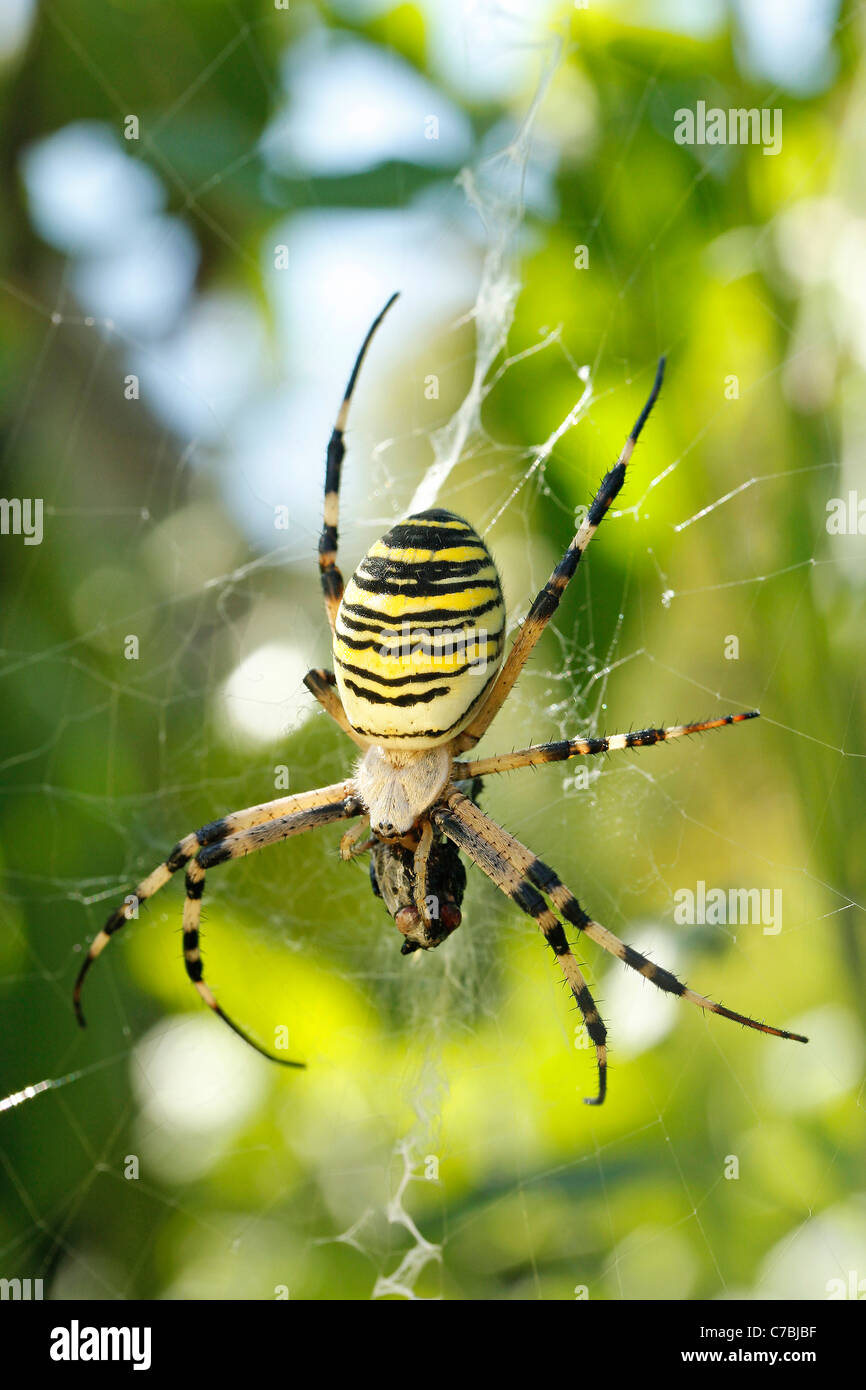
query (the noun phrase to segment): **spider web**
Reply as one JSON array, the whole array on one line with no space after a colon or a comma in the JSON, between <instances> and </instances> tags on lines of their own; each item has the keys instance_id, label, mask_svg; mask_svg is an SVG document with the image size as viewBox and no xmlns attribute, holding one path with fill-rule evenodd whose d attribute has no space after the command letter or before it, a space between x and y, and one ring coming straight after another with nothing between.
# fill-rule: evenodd
<instances>
[{"instance_id":1,"label":"spider web","mask_svg":"<svg viewBox=\"0 0 866 1390\"><path fill-rule=\"evenodd\" d=\"M226 247L241 277L261 276L274 332L227 412L217 384L198 381L176 335L137 333L90 309L80 259L70 252L51 301L12 281L3 290L37 342L6 451L21 495L45 494L46 545L16 549L0 669L11 708L33 699L38 737L21 721L7 731L3 792L16 816L2 881L11 1023L0 1156L8 1188L0 1276L44 1279L49 1297L827 1297L828 1280L866 1272L866 1203L855 1170L862 1134L863 1023L844 981L860 969L852 863L828 851L866 757L855 714L861 683L846 600L862 579L862 538L829 544L823 509L798 522L796 553L775 545L765 517L793 520L799 497L846 496L856 424L839 459L823 437L805 465L787 468L768 431L760 471L716 455L730 400L701 380L697 412L675 375L688 343L629 341L629 301L667 292L654 253L701 197L711 166L698 165L679 201L647 223L641 254L615 267L617 290L592 341L579 331L582 271L554 318L539 313L537 257L556 214L553 176L564 139L560 113L579 29L492 4L465 30L470 57L505 55L516 69L487 145L387 222L371 214L274 213L256 254L208 209L206 194L257 160L281 167L280 96L257 58L258 29L243 19L164 114L166 125L240 52L261 76L277 119L246 154L191 188L143 137L158 171ZM425 297L411 279L370 354L353 407L340 522L344 573L398 516L437 502L473 519L498 558L512 628L547 577L647 395L658 354L670 355L669 382L634 459L621 503L607 518L556 620L482 747L490 751L761 706L762 723L678 745L487 779L482 807L553 864L597 919L715 998L813 1038L807 1054L679 1006L609 960L579 951L611 1035L611 1093L603 1112L580 1105L594 1087L592 1053L533 926L471 869L462 929L439 951L402 959L394 928L367 888L365 862L341 865L329 831L210 874L202 919L206 977L229 1012L264 1041L283 1024L307 1075L276 1074L191 1002L178 959L179 892L168 886L112 944L87 981L88 1034L74 1034L67 996L80 955L108 912L182 833L236 806L337 780L351 767L351 749L302 690L304 669L329 662L314 561L324 443L356 342L393 285L393 270L365 253L383 235L404 274L429 261L439 292ZM817 313L831 291L806 267L788 324L789 344L766 371L742 378L740 404L762 407L814 385L814 363L851 349L850 333ZM796 191L779 218L713 239L707 269L735 286L772 244L793 276L807 213ZM779 890L784 923L674 923L677 895L698 885ZM640 125L660 83L651 70L598 204L576 235L594 264L614 255L612 228ZM202 333L253 333L242 303L190 292L182 313ZM343 266L317 302L325 321L299 320L297 287L320 240ZM143 403L132 426L96 420L106 374L141 378ZM70 591L76 633L28 624L47 590ZM113 83L57 9L46 11L71 54L106 91ZM72 354L78 378L55 407L59 430L37 429L50 381ZM538 394L553 410L541 436L528 445L512 401ZM825 660L802 657L797 637L815 610L831 634ZM94 457L92 479L79 474L83 452L128 447L129 477ZM828 699L797 719L800 662ZM286 289L269 263L283 241L297 275ZM57 440L50 485L33 448ZM732 635L744 656L724 659ZM20 848L39 838L38 862Z\"/></svg>"}]
</instances>

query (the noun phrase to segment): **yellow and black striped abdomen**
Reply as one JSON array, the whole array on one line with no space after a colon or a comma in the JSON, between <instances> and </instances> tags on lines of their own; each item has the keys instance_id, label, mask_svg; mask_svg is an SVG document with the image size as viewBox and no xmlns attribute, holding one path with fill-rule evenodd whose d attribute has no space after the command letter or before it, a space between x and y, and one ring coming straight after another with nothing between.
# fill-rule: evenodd
<instances>
[{"instance_id":1,"label":"yellow and black striped abdomen","mask_svg":"<svg viewBox=\"0 0 866 1390\"><path fill-rule=\"evenodd\" d=\"M345 712L353 729L386 746L409 749L427 748L445 742L459 732L486 697L502 658L505 632L505 613L499 577L489 552L471 525L448 511L434 509L408 517L372 546L347 585L337 614L333 648L335 673Z\"/></svg>"}]
</instances>

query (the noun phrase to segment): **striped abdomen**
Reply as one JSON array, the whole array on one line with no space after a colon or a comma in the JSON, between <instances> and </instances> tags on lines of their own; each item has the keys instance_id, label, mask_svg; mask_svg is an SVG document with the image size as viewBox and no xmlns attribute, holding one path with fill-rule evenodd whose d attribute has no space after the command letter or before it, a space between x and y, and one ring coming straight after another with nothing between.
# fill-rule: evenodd
<instances>
[{"instance_id":1,"label":"striped abdomen","mask_svg":"<svg viewBox=\"0 0 866 1390\"><path fill-rule=\"evenodd\" d=\"M394 527L369 550L347 585L337 614L333 648L335 673L345 712L353 729L386 746L409 749L431 747L450 739L462 728L487 695L503 655L505 613L498 573L488 550L471 525L452 513L436 509L413 515Z\"/></svg>"}]
</instances>

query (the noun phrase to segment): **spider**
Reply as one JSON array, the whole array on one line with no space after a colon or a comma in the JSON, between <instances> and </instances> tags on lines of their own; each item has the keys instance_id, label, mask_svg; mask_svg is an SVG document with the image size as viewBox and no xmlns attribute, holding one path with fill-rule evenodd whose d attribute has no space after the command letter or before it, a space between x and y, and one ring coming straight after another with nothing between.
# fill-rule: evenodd
<instances>
[{"instance_id":1,"label":"spider","mask_svg":"<svg viewBox=\"0 0 866 1390\"><path fill-rule=\"evenodd\" d=\"M321 585L333 642L334 673L313 668L304 679L308 689L361 752L352 776L345 781L227 814L183 838L111 916L94 939L77 977L73 1000L78 1023L84 1027L80 998L85 975L111 938L176 872L185 869L186 893L183 915L183 957L188 976L207 1005L240 1037L264 1056L293 1068L305 1064L268 1053L225 1013L204 979L198 930L206 873L211 868L333 821L356 820L339 842L343 860L371 850L370 881L403 935L402 954L438 947L460 924L466 873L460 854L468 856L518 908L535 920L558 961L597 1054L597 1091L584 1102L600 1106L607 1092L607 1032L566 935L566 923L666 992L747 1027L804 1043L807 1038L753 1020L697 993L590 917L552 868L483 812L478 803L482 778L519 768L660 743L756 718L755 710L688 724L553 742L479 759L457 758L478 743L508 696L622 484L636 443L660 392L666 359L660 359L651 392L614 466L607 472L579 528L505 654L505 612L499 577L487 547L469 522L444 509L428 510L402 520L370 548L346 587L336 562L339 492L349 405L370 342L398 295L393 294L367 332L351 373L327 449L323 528L318 548Z\"/></svg>"}]
</instances>

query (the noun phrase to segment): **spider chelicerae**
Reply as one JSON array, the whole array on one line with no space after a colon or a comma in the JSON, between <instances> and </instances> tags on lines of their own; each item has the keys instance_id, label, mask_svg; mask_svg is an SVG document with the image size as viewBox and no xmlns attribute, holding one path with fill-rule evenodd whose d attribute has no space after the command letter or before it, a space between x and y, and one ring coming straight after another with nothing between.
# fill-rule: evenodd
<instances>
[{"instance_id":1,"label":"spider chelicerae","mask_svg":"<svg viewBox=\"0 0 866 1390\"><path fill-rule=\"evenodd\" d=\"M339 842L343 860L370 850L370 880L403 934L403 954L437 947L459 926L466 876L461 850L524 912L534 918L557 959L597 1053L598 1088L585 1104L602 1104L607 1084L606 1030L564 930L566 922L664 991L750 1028L805 1043L808 1039L743 1016L694 991L591 918L552 868L485 814L477 803L483 777L554 761L646 746L754 719L754 710L699 722L586 739L563 740L475 760L458 757L476 745L504 703L622 484L633 450L660 391L666 359L660 359L651 393L613 468L607 473L565 554L532 604L505 658L505 612L499 577L488 549L468 521L439 508L409 516L370 548L346 587L336 563L339 489L349 406L366 350L397 294L373 321L356 359L327 449L323 528L319 544L320 577L333 641L334 673L314 668L304 684L361 752L353 775L345 781L231 813L186 836L110 917L92 943L75 982L74 1003L78 1023L85 1025L80 1000L84 977L113 934L178 871L184 868L183 956L187 974L208 1006L246 1042L269 1059L294 1068L305 1064L273 1055L247 1035L222 1009L204 979L198 936L206 870L307 831L340 820L356 820Z\"/></svg>"}]
</instances>

